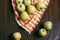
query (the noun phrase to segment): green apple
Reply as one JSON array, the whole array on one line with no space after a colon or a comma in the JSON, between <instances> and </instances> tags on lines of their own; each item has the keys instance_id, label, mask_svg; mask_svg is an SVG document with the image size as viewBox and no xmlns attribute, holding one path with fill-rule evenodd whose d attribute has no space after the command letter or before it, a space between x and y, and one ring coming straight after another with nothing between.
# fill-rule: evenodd
<instances>
[{"instance_id":1,"label":"green apple","mask_svg":"<svg viewBox=\"0 0 60 40\"><path fill-rule=\"evenodd\" d=\"M16 0L16 3L19 4L23 2L23 0Z\"/></svg>"},{"instance_id":2,"label":"green apple","mask_svg":"<svg viewBox=\"0 0 60 40\"><path fill-rule=\"evenodd\" d=\"M31 0L24 0L24 5L27 6L31 4Z\"/></svg>"},{"instance_id":3,"label":"green apple","mask_svg":"<svg viewBox=\"0 0 60 40\"><path fill-rule=\"evenodd\" d=\"M20 4L17 5L17 9L20 13L21 12L25 10L25 5L20 3Z\"/></svg>"},{"instance_id":4,"label":"green apple","mask_svg":"<svg viewBox=\"0 0 60 40\"><path fill-rule=\"evenodd\" d=\"M26 20L30 17L29 16L26 11L23 11L20 15L20 16L22 20Z\"/></svg>"},{"instance_id":5,"label":"green apple","mask_svg":"<svg viewBox=\"0 0 60 40\"><path fill-rule=\"evenodd\" d=\"M45 8L45 6L43 2L38 2L36 5L37 10L43 10L41 9Z\"/></svg>"},{"instance_id":6,"label":"green apple","mask_svg":"<svg viewBox=\"0 0 60 40\"><path fill-rule=\"evenodd\" d=\"M36 11L35 6L31 5L27 6L27 12L30 14L34 13Z\"/></svg>"},{"instance_id":7,"label":"green apple","mask_svg":"<svg viewBox=\"0 0 60 40\"><path fill-rule=\"evenodd\" d=\"M52 28L52 22L50 21L48 21L44 23L44 28L48 30L51 30Z\"/></svg>"},{"instance_id":8,"label":"green apple","mask_svg":"<svg viewBox=\"0 0 60 40\"><path fill-rule=\"evenodd\" d=\"M16 32L12 34L14 35L12 36L16 39L14 40L20 40L21 38L21 33L20 32Z\"/></svg>"},{"instance_id":9,"label":"green apple","mask_svg":"<svg viewBox=\"0 0 60 40\"><path fill-rule=\"evenodd\" d=\"M43 37L45 37L47 35L47 31L46 30L42 28L42 29L39 30L39 35Z\"/></svg>"}]
</instances>

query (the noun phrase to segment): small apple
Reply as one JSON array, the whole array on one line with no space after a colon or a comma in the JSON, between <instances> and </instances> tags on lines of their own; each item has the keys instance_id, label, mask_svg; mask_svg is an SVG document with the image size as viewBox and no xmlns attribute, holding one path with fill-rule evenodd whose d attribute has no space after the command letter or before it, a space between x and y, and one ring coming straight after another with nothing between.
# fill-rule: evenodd
<instances>
[{"instance_id":1,"label":"small apple","mask_svg":"<svg viewBox=\"0 0 60 40\"><path fill-rule=\"evenodd\" d=\"M47 31L46 30L42 28L42 29L39 30L39 35L43 37L45 37L47 35Z\"/></svg>"},{"instance_id":2,"label":"small apple","mask_svg":"<svg viewBox=\"0 0 60 40\"><path fill-rule=\"evenodd\" d=\"M23 4L18 4L17 6L17 10L20 12L24 11L25 9L25 5Z\"/></svg>"},{"instance_id":3,"label":"small apple","mask_svg":"<svg viewBox=\"0 0 60 40\"><path fill-rule=\"evenodd\" d=\"M21 33L20 32L16 32L12 34L14 35L12 36L16 39L14 40L20 40L21 38Z\"/></svg>"},{"instance_id":4,"label":"small apple","mask_svg":"<svg viewBox=\"0 0 60 40\"><path fill-rule=\"evenodd\" d=\"M43 2L38 2L36 5L37 10L43 10L41 9L45 8L45 6Z\"/></svg>"},{"instance_id":5,"label":"small apple","mask_svg":"<svg viewBox=\"0 0 60 40\"><path fill-rule=\"evenodd\" d=\"M44 28L48 30L51 30L52 28L52 22L50 21L48 21L44 23Z\"/></svg>"},{"instance_id":6,"label":"small apple","mask_svg":"<svg viewBox=\"0 0 60 40\"><path fill-rule=\"evenodd\" d=\"M24 5L27 6L31 4L31 0L24 0Z\"/></svg>"},{"instance_id":7,"label":"small apple","mask_svg":"<svg viewBox=\"0 0 60 40\"><path fill-rule=\"evenodd\" d=\"M16 0L16 3L19 4L23 2L23 0Z\"/></svg>"},{"instance_id":8,"label":"small apple","mask_svg":"<svg viewBox=\"0 0 60 40\"><path fill-rule=\"evenodd\" d=\"M35 6L31 5L27 6L27 12L30 14L34 13L36 11Z\"/></svg>"},{"instance_id":9,"label":"small apple","mask_svg":"<svg viewBox=\"0 0 60 40\"><path fill-rule=\"evenodd\" d=\"M30 17L29 16L27 12L23 11L20 15L20 16L22 20L26 20Z\"/></svg>"}]
</instances>

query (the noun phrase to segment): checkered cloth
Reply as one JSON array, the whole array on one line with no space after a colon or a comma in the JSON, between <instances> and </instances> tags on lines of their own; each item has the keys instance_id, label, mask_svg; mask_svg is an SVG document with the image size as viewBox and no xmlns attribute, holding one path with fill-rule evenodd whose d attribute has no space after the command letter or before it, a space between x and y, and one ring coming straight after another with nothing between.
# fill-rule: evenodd
<instances>
[{"instance_id":1,"label":"checkered cloth","mask_svg":"<svg viewBox=\"0 0 60 40\"><path fill-rule=\"evenodd\" d=\"M45 4L45 8L42 10L38 11L38 10L32 14L30 16L29 14L29 19L28 19L24 21L20 19L17 11L16 10L16 0L12 0L12 4L14 12L15 18L17 22L19 25L20 26L26 30L28 33L29 31L29 35L31 33L36 26L40 21L48 5L50 1L51 0L39 0L41 1ZM32 0L32 4L35 5L35 3L34 2L38 0Z\"/></svg>"}]
</instances>

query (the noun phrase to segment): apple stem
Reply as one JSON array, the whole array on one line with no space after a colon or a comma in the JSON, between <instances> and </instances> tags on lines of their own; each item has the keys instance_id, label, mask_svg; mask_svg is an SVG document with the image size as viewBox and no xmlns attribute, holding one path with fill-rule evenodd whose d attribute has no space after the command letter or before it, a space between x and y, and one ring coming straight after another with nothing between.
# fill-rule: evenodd
<instances>
[{"instance_id":1,"label":"apple stem","mask_svg":"<svg viewBox=\"0 0 60 40\"><path fill-rule=\"evenodd\" d=\"M22 7L22 5L19 6Z\"/></svg>"},{"instance_id":2,"label":"apple stem","mask_svg":"<svg viewBox=\"0 0 60 40\"><path fill-rule=\"evenodd\" d=\"M18 3L20 3L19 0Z\"/></svg>"},{"instance_id":3,"label":"apple stem","mask_svg":"<svg viewBox=\"0 0 60 40\"><path fill-rule=\"evenodd\" d=\"M44 33L44 30L43 31Z\"/></svg>"}]
</instances>

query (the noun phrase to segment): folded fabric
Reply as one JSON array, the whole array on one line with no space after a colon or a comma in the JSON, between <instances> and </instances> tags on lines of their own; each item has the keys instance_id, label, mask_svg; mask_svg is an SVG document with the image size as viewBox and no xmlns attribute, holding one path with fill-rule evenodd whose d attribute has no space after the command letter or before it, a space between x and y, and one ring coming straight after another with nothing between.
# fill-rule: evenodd
<instances>
[{"instance_id":1,"label":"folded fabric","mask_svg":"<svg viewBox=\"0 0 60 40\"><path fill-rule=\"evenodd\" d=\"M42 1L45 4L45 8L42 10L40 11L37 10L36 12L33 13L33 14L29 15L30 17L29 17L30 18L24 21L19 18L18 12L16 11L16 0L12 0L12 6L13 6L14 14L15 15L15 18L19 26L20 26L25 29L26 31L29 32L29 35L38 24L42 18L42 17L48 6L50 1L50 0L39 0ZM34 4L35 2L33 2L34 0L32 0L32 3L33 5L36 5ZM36 0L35 1L36 1Z\"/></svg>"}]
</instances>

